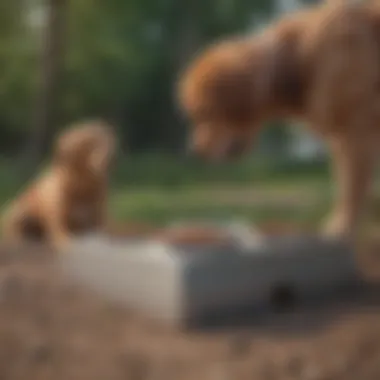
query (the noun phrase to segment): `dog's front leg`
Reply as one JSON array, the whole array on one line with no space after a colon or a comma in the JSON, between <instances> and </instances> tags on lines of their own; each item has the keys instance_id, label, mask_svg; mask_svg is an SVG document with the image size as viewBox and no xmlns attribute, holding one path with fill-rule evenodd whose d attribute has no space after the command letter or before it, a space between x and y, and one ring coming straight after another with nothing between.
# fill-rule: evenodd
<instances>
[{"instance_id":1,"label":"dog's front leg","mask_svg":"<svg viewBox=\"0 0 380 380\"><path fill-rule=\"evenodd\" d=\"M374 142L365 137L355 134L355 136L343 136L335 137L329 140L331 153L332 157L333 179L336 188L335 199L332 213L323 227L323 233L330 237L351 239L355 237L359 221L367 199L369 190L371 183L375 158L375 147Z\"/></svg>"}]
</instances>

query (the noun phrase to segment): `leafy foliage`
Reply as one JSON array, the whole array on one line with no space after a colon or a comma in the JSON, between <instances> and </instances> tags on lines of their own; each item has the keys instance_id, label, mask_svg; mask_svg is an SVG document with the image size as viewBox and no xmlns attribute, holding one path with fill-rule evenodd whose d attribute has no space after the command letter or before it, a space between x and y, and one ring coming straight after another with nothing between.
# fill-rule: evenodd
<instances>
[{"instance_id":1,"label":"leafy foliage","mask_svg":"<svg viewBox=\"0 0 380 380\"><path fill-rule=\"evenodd\" d=\"M186 0L182 2L175 0L70 0L68 4L68 21L65 45L64 79L62 85L63 94L60 114L53 127L61 127L74 120L89 116L105 116L115 121L124 144L134 151L152 149L177 150L184 138L184 131L175 106L173 89L179 70L196 51L214 40L236 33L244 32L252 28L256 16L269 15L273 8L273 0ZM43 14L45 3L41 0L14 0L0 2L0 120L1 148L3 152L14 153L23 145L26 132L31 126L31 114L36 88L43 22Z\"/></svg>"}]
</instances>

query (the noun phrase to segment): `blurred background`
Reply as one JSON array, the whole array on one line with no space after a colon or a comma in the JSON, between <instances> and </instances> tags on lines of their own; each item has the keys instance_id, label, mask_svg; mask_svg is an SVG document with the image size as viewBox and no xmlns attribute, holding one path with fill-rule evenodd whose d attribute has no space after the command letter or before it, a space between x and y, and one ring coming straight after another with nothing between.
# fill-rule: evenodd
<instances>
[{"instance_id":1,"label":"blurred background","mask_svg":"<svg viewBox=\"0 0 380 380\"><path fill-rule=\"evenodd\" d=\"M252 33L285 12L289 12L317 0L183 0L75 0L2 0L0 4L0 152L1 201L4 201L15 193L49 156L49 147L56 133L70 123L88 117L106 117L116 125L120 141L120 153L113 177L111 204L115 218L148 221L158 223L180 218L247 218L251 220L276 219L295 219L313 223L323 215L331 198L326 154L323 144L306 130L294 125L270 125L264 129L251 155L238 162L217 167L190 160L183 155L186 136L186 122L176 107L174 88L180 71L197 52L215 40L237 33Z\"/></svg>"},{"instance_id":2,"label":"blurred background","mask_svg":"<svg viewBox=\"0 0 380 380\"><path fill-rule=\"evenodd\" d=\"M16 195L49 159L51 142L59 131L67 125L88 117L106 117L116 125L121 148L112 175L110 203L112 217L124 222L145 222L157 225L183 219L247 219L253 223L316 226L331 206L333 189L324 145L299 125L267 125L251 154L237 162L215 166L185 157L183 152L187 134L186 122L176 107L174 93L175 83L182 68L198 51L214 41L236 33L251 33L280 16L318 0L0 0L0 206ZM196 334L174 333L149 322L129 309L125 310L92 292L80 288L64 277L49 251L32 246L20 252L0 248L0 380L220 380L333 380L380 380L380 333L379 290L357 297L350 291L346 297L277 314L253 319L253 326ZM375 278L380 278L379 241L368 240L358 250L368 273ZM373 210L368 223L380 218L380 206Z\"/></svg>"}]
</instances>

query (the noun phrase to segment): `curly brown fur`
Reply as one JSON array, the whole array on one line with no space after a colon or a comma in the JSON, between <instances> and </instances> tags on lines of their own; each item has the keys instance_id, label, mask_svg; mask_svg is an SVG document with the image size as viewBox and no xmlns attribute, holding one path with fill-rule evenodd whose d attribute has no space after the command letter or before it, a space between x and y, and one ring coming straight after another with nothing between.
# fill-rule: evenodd
<instances>
[{"instance_id":1,"label":"curly brown fur","mask_svg":"<svg viewBox=\"0 0 380 380\"><path fill-rule=\"evenodd\" d=\"M109 166L114 154L116 141L112 128L101 121L94 120L78 124L63 132L58 138L55 145L52 162L46 171L32 183L30 187L10 204L3 217L3 231L6 239L13 242L25 241L31 238L52 244L55 248L63 248L72 236L101 229L105 226L107 215L107 194Z\"/></svg>"},{"instance_id":2,"label":"curly brown fur","mask_svg":"<svg viewBox=\"0 0 380 380\"><path fill-rule=\"evenodd\" d=\"M281 118L298 120L307 123L311 129L325 140L331 150L337 194L334 210L323 231L330 236L351 236L356 231L372 177L372 171L378 148L380 131L380 3L370 0L359 4L345 4L340 1L333 1L286 16L275 22L258 35L233 39L216 44L200 55L183 74L179 86L180 103L193 122L191 145L195 152L209 159L218 160L240 155L249 150L260 127L266 121Z\"/></svg>"}]
</instances>

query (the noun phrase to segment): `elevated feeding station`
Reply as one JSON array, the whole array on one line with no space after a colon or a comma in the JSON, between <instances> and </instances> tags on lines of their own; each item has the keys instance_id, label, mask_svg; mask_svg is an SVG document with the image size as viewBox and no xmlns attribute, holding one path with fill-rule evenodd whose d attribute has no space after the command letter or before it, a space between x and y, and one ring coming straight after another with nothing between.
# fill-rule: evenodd
<instances>
[{"instance_id":1,"label":"elevated feeding station","mask_svg":"<svg viewBox=\"0 0 380 380\"><path fill-rule=\"evenodd\" d=\"M290 295L295 298L306 298L314 295L333 292L358 281L357 267L353 250L349 245L343 242L324 239L322 237L291 234L280 236L269 236L263 235L241 223L214 227L227 238L223 241L207 242L186 241L178 236L189 227L183 226L169 228L170 232L177 230L177 238L164 240L153 237L146 239L117 239L106 236L90 236L76 240L69 251L60 256L60 264L65 274L75 281L92 289L114 301L165 322L176 325L184 325L194 323L210 316L246 308L268 308L276 298Z\"/></svg>"}]
</instances>

